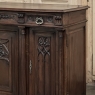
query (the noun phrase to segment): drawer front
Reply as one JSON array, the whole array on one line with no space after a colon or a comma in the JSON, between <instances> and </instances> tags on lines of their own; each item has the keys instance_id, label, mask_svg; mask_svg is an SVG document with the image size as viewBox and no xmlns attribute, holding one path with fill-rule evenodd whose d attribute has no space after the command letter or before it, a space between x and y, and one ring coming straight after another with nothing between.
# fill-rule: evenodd
<instances>
[{"instance_id":1,"label":"drawer front","mask_svg":"<svg viewBox=\"0 0 95 95\"><path fill-rule=\"evenodd\" d=\"M62 26L62 15L60 14L56 15L58 14L54 15L56 14L49 14L43 13L45 14L35 13L37 14L33 13L24 13L18 12L20 13L12 12L0 12L0 24L12 24L17 25L17 24L33 26L44 26L53 27Z\"/></svg>"}]
</instances>

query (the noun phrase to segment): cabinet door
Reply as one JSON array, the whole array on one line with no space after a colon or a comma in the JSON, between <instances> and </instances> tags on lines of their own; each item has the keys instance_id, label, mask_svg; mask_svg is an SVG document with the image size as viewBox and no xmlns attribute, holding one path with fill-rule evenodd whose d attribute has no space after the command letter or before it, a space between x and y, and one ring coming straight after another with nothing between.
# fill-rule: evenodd
<instances>
[{"instance_id":1,"label":"cabinet door","mask_svg":"<svg viewBox=\"0 0 95 95\"><path fill-rule=\"evenodd\" d=\"M29 38L30 50L29 52L30 54L29 71L29 95L55 95L55 93L58 93L58 59L56 55L56 53L58 53L57 49L57 45L56 41L57 39L56 35L57 36L55 32L49 31L51 32L39 31L31 31L29 35L31 36L29 36L30 40Z\"/></svg>"},{"instance_id":2,"label":"cabinet door","mask_svg":"<svg viewBox=\"0 0 95 95\"><path fill-rule=\"evenodd\" d=\"M18 89L17 91L18 85L18 67L17 69L18 65L18 56L17 58L18 54L18 35L17 28L16 28L12 26L11 27L9 26L1 26L0 24L0 95L18 95Z\"/></svg>"}]
</instances>

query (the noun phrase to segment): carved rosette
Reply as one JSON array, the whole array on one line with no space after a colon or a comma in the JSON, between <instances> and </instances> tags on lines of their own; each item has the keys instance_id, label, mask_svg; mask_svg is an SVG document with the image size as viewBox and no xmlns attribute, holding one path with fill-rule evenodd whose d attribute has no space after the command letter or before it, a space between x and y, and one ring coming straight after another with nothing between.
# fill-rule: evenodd
<instances>
[{"instance_id":1,"label":"carved rosette","mask_svg":"<svg viewBox=\"0 0 95 95\"><path fill-rule=\"evenodd\" d=\"M38 40L38 60L41 53L42 56L43 54L43 61L45 61L45 59L46 55L50 56L50 37L39 37Z\"/></svg>"}]
</instances>

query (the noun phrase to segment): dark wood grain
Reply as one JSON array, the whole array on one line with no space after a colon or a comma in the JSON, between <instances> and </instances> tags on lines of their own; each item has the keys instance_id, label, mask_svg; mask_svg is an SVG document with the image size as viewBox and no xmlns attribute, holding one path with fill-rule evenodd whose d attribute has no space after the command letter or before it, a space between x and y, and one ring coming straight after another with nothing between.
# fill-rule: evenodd
<instances>
[{"instance_id":1,"label":"dark wood grain","mask_svg":"<svg viewBox=\"0 0 95 95\"><path fill-rule=\"evenodd\" d=\"M70 44L69 49L70 47L70 54L69 52L70 58L70 71L69 69L70 75L70 85L69 83L70 87L70 94L72 95L76 95L74 94L78 95L82 95L84 93L83 88L84 90L83 86L84 88L84 78L85 66L84 68L85 64L84 61L85 63L85 55L84 51L85 53L85 48L84 48L85 46L84 41L85 43L84 33L85 35L84 30L84 28L81 28L73 31L71 31L70 40ZM77 40L74 40L75 39ZM78 90L79 89L81 90Z\"/></svg>"},{"instance_id":2,"label":"dark wood grain","mask_svg":"<svg viewBox=\"0 0 95 95\"><path fill-rule=\"evenodd\" d=\"M17 27L11 26L13 27L7 26L0 26L0 95L1 95L2 92L3 95L7 95L9 92L9 95L13 95L18 94L18 32Z\"/></svg>"},{"instance_id":3,"label":"dark wood grain","mask_svg":"<svg viewBox=\"0 0 95 95\"><path fill-rule=\"evenodd\" d=\"M85 30L87 20L86 17L86 10L89 6L84 6L56 4L41 4L9 3L0 3L0 95L86 95L86 55L85 57L86 51L86 28Z\"/></svg>"},{"instance_id":4,"label":"dark wood grain","mask_svg":"<svg viewBox=\"0 0 95 95\"><path fill-rule=\"evenodd\" d=\"M55 41L53 40L55 40L54 36L53 36L55 32L50 31L50 33L47 33L47 31L39 31L31 30L30 35L31 33L30 37L31 35L30 39L31 37L30 42L31 42L30 45L30 50L31 54L29 55L32 56L34 55L34 58L33 60L32 57L29 58L31 59L33 63L32 64L33 66L31 75L30 79L29 79L31 84L31 81L32 83L31 79L32 80L34 79L35 81L35 85L33 82L31 87L31 85L30 86L29 88L33 87L32 88L36 89L35 90L35 92L32 90L33 92L32 91L32 95L33 93L34 92L35 95L43 95L41 94L47 95L51 94L52 95L55 93L55 85L56 81L55 83L56 80L54 80L55 78L55 53L54 55L55 48L54 50L55 46ZM33 47L31 50L31 44L32 46ZM34 53L32 52L31 51L34 51ZM32 79L31 78L31 77L34 78ZM31 90L30 88L30 93L31 91ZM34 46L33 44L34 41ZM42 46L41 44L42 42ZM35 76L33 77L31 76ZM34 73L36 74L33 74Z\"/></svg>"},{"instance_id":5,"label":"dark wood grain","mask_svg":"<svg viewBox=\"0 0 95 95\"><path fill-rule=\"evenodd\" d=\"M18 26L19 32L19 48L18 46L19 50L19 95L23 95L21 94L26 95L26 75L27 77L26 72L26 67L27 69L26 60L26 46L25 41L26 43L25 34L26 34L25 31L25 27L21 26Z\"/></svg>"}]
</instances>

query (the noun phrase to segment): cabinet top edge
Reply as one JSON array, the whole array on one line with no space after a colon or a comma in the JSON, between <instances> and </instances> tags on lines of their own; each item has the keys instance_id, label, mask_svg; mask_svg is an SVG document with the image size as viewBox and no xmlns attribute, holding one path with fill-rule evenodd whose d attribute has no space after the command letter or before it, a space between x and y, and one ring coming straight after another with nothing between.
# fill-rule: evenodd
<instances>
[{"instance_id":1,"label":"cabinet top edge","mask_svg":"<svg viewBox=\"0 0 95 95\"><path fill-rule=\"evenodd\" d=\"M0 2L0 11L14 11L29 12L63 12L61 13L66 12L68 12L80 10L86 9L85 10L89 8L89 6L74 5L59 4L45 4L31 3L12 3L4 2Z\"/></svg>"}]
</instances>

